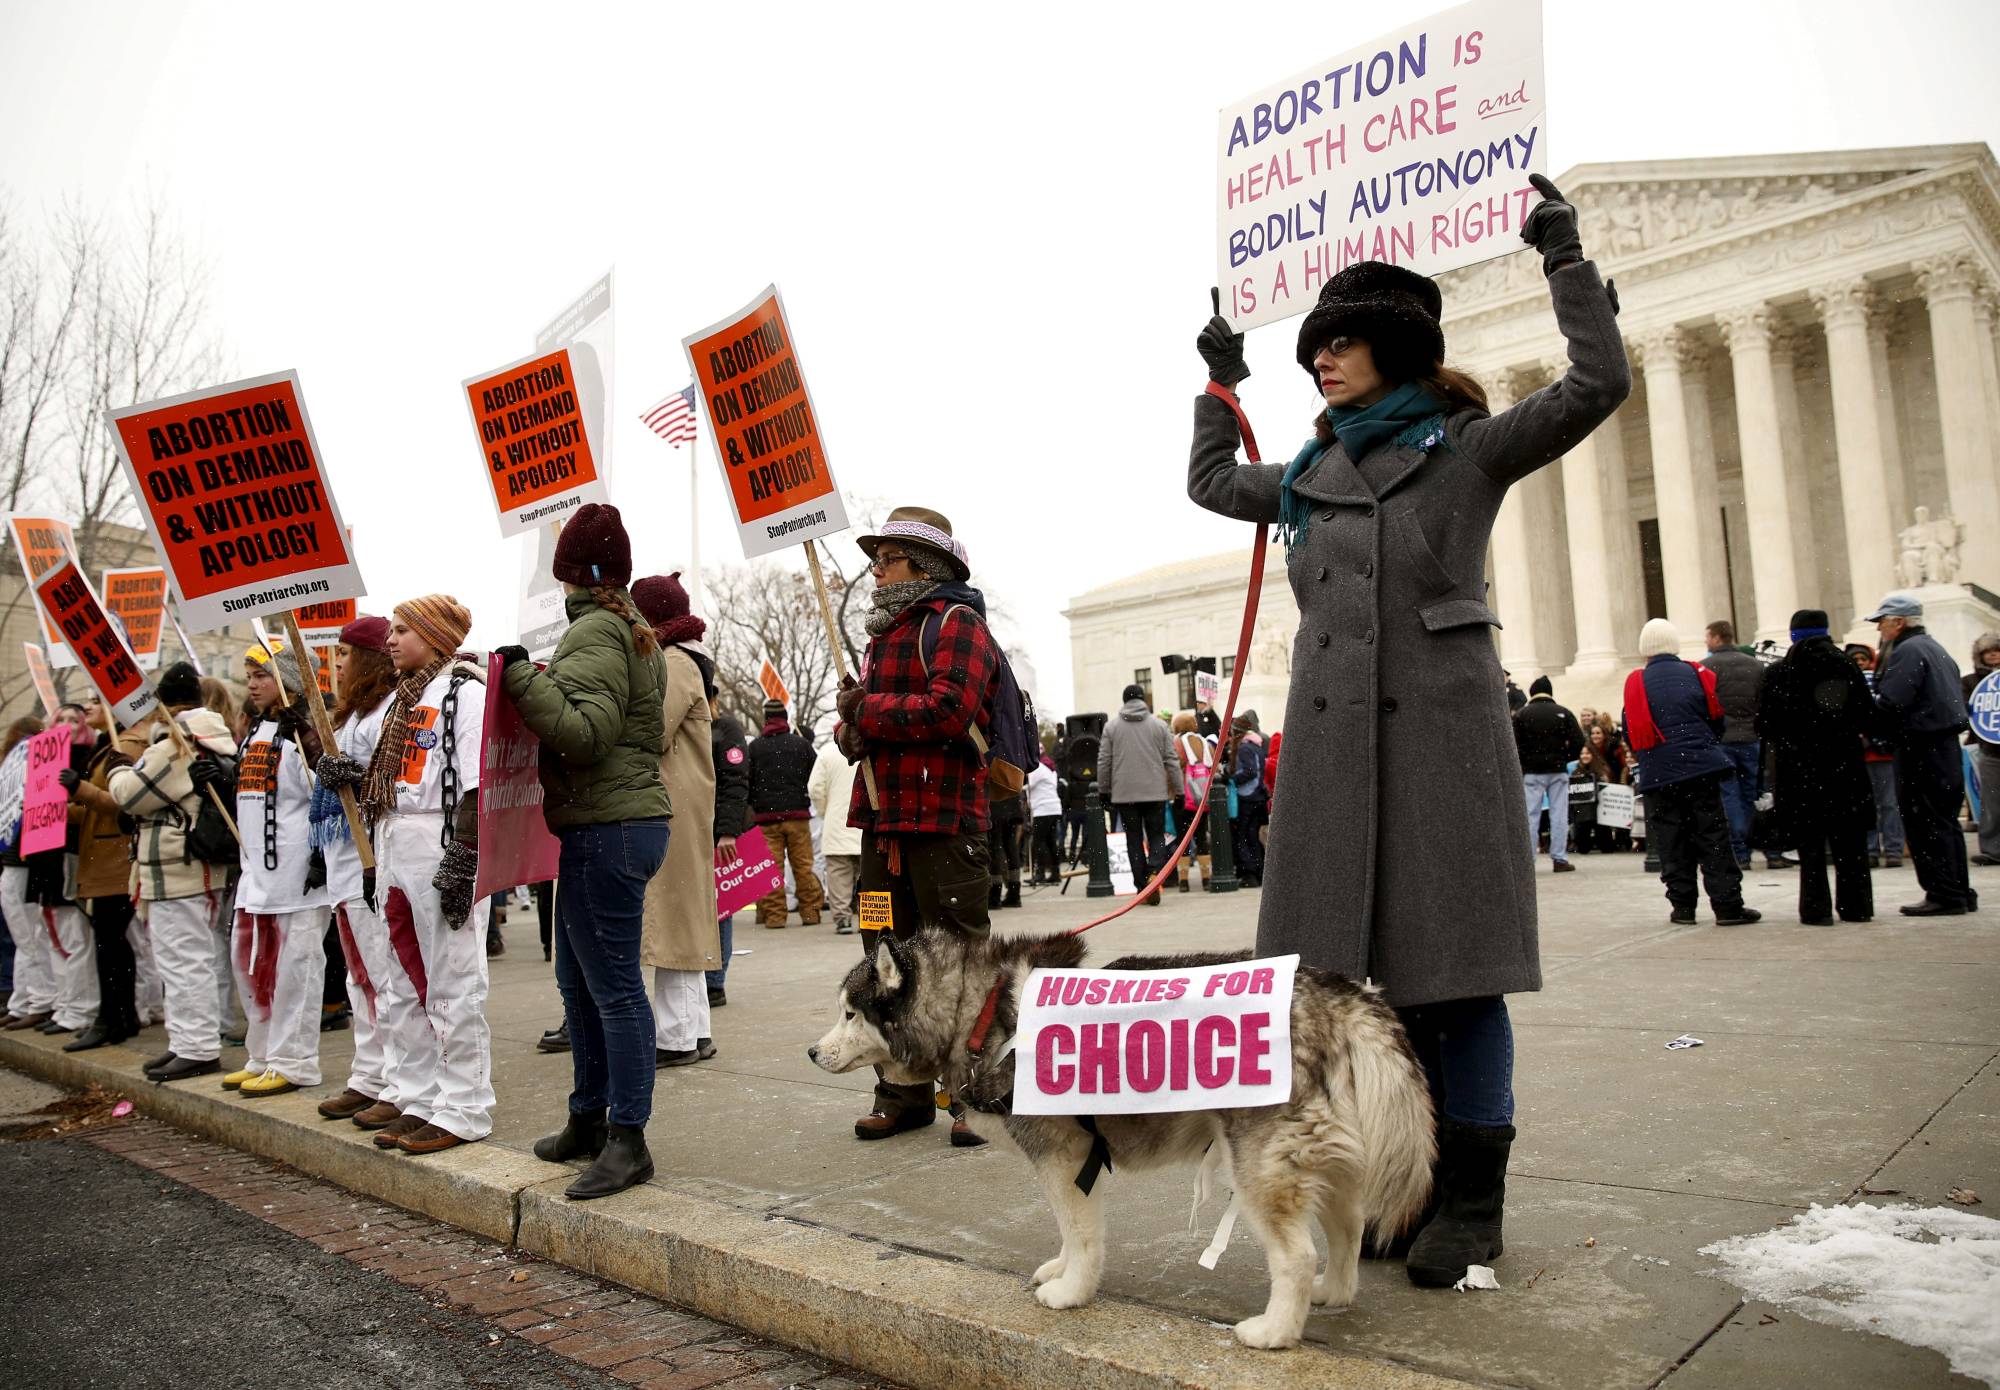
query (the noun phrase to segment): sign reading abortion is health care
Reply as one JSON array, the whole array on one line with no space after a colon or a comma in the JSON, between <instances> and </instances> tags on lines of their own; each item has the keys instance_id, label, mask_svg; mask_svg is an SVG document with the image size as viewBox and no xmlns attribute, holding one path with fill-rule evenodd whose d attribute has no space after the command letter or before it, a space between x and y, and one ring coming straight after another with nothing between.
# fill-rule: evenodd
<instances>
[{"instance_id":1,"label":"sign reading abortion is health care","mask_svg":"<svg viewBox=\"0 0 2000 1390\"><path fill-rule=\"evenodd\" d=\"M1518 232L1538 197L1527 176L1547 172L1541 0L1475 0L1304 69L1220 112L1216 195L1218 215L1217 284L1223 288L1222 312L1238 330L1307 312L1330 276L1358 261L1385 260L1429 276L1523 248Z\"/></svg>"},{"instance_id":2,"label":"sign reading abortion is health care","mask_svg":"<svg viewBox=\"0 0 2000 1390\"><path fill-rule=\"evenodd\" d=\"M1974 689L1967 703L1969 721L1975 733L1982 739L1990 743L2000 743L2000 671L1985 677ZM1986 788L1983 794L1990 795L2000 792L2000 788Z\"/></svg>"},{"instance_id":3,"label":"sign reading abortion is health care","mask_svg":"<svg viewBox=\"0 0 2000 1390\"><path fill-rule=\"evenodd\" d=\"M1027 979L1015 1036L1016 1064L1013 1110L1016 1114L1095 1115L1184 1111L1283 1104L1292 1091L1291 1002L1299 956L1295 955L1176 970L1148 971L1035 970Z\"/></svg>"}]
</instances>

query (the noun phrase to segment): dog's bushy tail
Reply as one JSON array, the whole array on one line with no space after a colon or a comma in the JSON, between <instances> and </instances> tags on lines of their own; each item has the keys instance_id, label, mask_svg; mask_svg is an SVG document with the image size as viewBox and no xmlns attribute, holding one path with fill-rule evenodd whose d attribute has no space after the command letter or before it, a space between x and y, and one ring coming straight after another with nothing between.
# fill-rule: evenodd
<instances>
[{"instance_id":1,"label":"dog's bushy tail","mask_svg":"<svg viewBox=\"0 0 2000 1390\"><path fill-rule=\"evenodd\" d=\"M1433 1107L1427 1080L1393 1012L1379 1004L1365 1013L1354 1034L1351 1067L1363 1151L1363 1197L1366 1216L1382 1242L1399 1234L1419 1216L1429 1198L1436 1147Z\"/></svg>"}]
</instances>

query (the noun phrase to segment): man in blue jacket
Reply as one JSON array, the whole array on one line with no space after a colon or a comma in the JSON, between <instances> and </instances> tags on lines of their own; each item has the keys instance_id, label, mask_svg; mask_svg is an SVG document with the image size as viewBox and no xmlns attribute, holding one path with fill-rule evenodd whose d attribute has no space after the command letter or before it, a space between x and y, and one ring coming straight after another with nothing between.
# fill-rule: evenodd
<instances>
[{"instance_id":1,"label":"man in blue jacket","mask_svg":"<svg viewBox=\"0 0 2000 1390\"><path fill-rule=\"evenodd\" d=\"M1743 905L1740 868L1732 848L1722 793L1723 781L1736 773L1720 744L1725 712L1717 692L1714 672L1680 659L1678 631L1664 619L1651 619L1642 628L1638 648L1647 665L1629 674L1625 683L1623 728L1638 759L1640 793L1645 797L1647 835L1658 853L1673 924L1695 923L1697 864L1719 927L1743 925L1760 920L1762 914Z\"/></svg>"},{"instance_id":2,"label":"man in blue jacket","mask_svg":"<svg viewBox=\"0 0 2000 1390\"><path fill-rule=\"evenodd\" d=\"M1896 789L1907 844L1925 900L1901 907L1903 916L1961 915L1977 909L1977 898L1969 886L1965 842L1956 820L1965 791L1958 739L1968 725L1958 665L1922 625L1923 605L1910 594L1890 594L1867 620L1875 622L1881 638L1874 691L1878 708L1892 727Z\"/></svg>"}]
</instances>

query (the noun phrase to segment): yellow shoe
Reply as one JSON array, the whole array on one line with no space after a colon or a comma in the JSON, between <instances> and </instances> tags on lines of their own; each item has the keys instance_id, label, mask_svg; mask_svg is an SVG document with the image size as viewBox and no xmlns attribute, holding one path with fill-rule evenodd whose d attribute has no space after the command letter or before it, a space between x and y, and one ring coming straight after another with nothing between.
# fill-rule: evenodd
<instances>
[{"instance_id":1,"label":"yellow shoe","mask_svg":"<svg viewBox=\"0 0 2000 1390\"><path fill-rule=\"evenodd\" d=\"M238 1088L240 1094L249 1097L266 1097L281 1094L299 1089L297 1085L275 1070L270 1070L241 1083Z\"/></svg>"},{"instance_id":2,"label":"yellow shoe","mask_svg":"<svg viewBox=\"0 0 2000 1390\"><path fill-rule=\"evenodd\" d=\"M251 1070L246 1069L233 1072L223 1077L220 1084L225 1090L234 1090L239 1088L246 1082L256 1079L261 1073Z\"/></svg>"}]
</instances>

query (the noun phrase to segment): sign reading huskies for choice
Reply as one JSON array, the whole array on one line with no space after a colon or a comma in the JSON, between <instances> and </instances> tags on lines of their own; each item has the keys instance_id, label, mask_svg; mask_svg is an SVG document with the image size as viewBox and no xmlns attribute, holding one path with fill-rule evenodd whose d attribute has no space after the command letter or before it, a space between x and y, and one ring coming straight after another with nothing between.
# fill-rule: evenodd
<instances>
[{"instance_id":1,"label":"sign reading huskies for choice","mask_svg":"<svg viewBox=\"0 0 2000 1390\"><path fill-rule=\"evenodd\" d=\"M325 473L295 373L286 371L109 412L113 431L127 475L189 628L208 632L249 617L366 592Z\"/></svg>"},{"instance_id":2,"label":"sign reading huskies for choice","mask_svg":"<svg viewBox=\"0 0 2000 1390\"><path fill-rule=\"evenodd\" d=\"M1015 1114L1051 1115L1150 1113L1284 1104L1291 1096L1290 1012L1298 955L1178 970L1148 971L1035 970L1028 977L1016 1031Z\"/></svg>"},{"instance_id":3,"label":"sign reading huskies for choice","mask_svg":"<svg viewBox=\"0 0 2000 1390\"><path fill-rule=\"evenodd\" d=\"M683 340L711 429L711 436L739 524L740 539L747 558L848 529L844 505L830 469L818 422L779 292L774 284L737 314Z\"/></svg>"},{"instance_id":4,"label":"sign reading huskies for choice","mask_svg":"<svg viewBox=\"0 0 2000 1390\"><path fill-rule=\"evenodd\" d=\"M1520 226L1538 198L1528 174L1547 173L1541 0L1474 0L1300 71L1284 81L1226 107L1220 112L1217 172L1217 284L1223 287L1222 313L1238 331L1311 310L1326 279L1355 262L1380 259L1431 275L1522 249Z\"/></svg>"}]
</instances>

